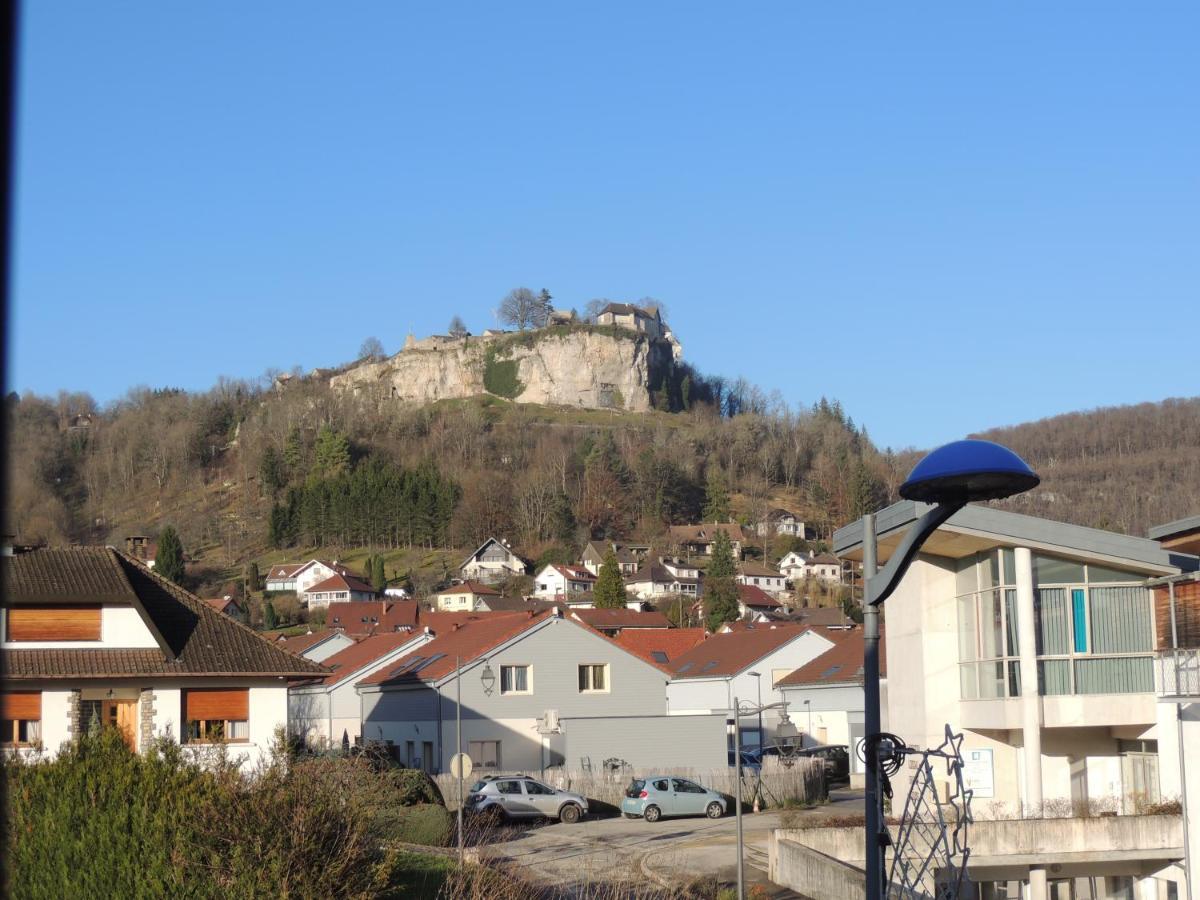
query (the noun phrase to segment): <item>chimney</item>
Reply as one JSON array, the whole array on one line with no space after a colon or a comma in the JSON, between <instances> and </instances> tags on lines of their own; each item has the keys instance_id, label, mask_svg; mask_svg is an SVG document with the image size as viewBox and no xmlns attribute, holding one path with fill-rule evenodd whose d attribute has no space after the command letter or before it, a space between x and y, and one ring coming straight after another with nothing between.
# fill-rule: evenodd
<instances>
[{"instance_id":1,"label":"chimney","mask_svg":"<svg viewBox=\"0 0 1200 900\"><path fill-rule=\"evenodd\" d=\"M451 628L451 632L456 632L463 627L463 623L459 622L454 622Z\"/></svg>"}]
</instances>

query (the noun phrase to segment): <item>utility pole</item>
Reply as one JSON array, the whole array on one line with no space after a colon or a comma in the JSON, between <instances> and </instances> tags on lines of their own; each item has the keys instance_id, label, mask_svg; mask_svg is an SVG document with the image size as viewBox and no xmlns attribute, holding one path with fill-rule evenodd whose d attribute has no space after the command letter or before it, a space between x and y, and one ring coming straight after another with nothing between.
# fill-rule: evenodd
<instances>
[{"instance_id":1,"label":"utility pole","mask_svg":"<svg viewBox=\"0 0 1200 900\"><path fill-rule=\"evenodd\" d=\"M734 724L735 785L736 840L737 850L736 878L737 884L737 900L745 900L744 881L743 845L742 806L742 772L740 738L740 703L736 696L733 700Z\"/></svg>"},{"instance_id":2,"label":"utility pole","mask_svg":"<svg viewBox=\"0 0 1200 900\"><path fill-rule=\"evenodd\" d=\"M456 743L458 758L458 801L457 818L458 840L458 861L461 869L464 860L463 803L464 805L461 711L461 656L456 656L456 724L457 732Z\"/></svg>"},{"instance_id":3,"label":"utility pole","mask_svg":"<svg viewBox=\"0 0 1200 900\"><path fill-rule=\"evenodd\" d=\"M883 848L880 842L882 818L882 806L879 779L879 760L877 736L881 731L879 668L879 607L865 601L870 592L869 584L876 573L876 542L875 517L873 513L863 515L864 655L864 690L865 720L864 751L866 771L865 812L865 860L867 897L872 900L883 897Z\"/></svg>"}]
</instances>

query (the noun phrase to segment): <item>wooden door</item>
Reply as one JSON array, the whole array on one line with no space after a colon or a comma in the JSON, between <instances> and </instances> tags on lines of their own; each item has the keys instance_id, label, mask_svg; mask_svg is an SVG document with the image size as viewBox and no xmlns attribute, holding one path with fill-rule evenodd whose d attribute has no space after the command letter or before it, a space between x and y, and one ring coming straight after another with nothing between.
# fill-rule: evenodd
<instances>
[{"instance_id":1,"label":"wooden door","mask_svg":"<svg viewBox=\"0 0 1200 900\"><path fill-rule=\"evenodd\" d=\"M103 718L105 724L119 729L125 742L130 749L136 752L137 748L136 712L137 706L137 700L121 700L117 701L105 701Z\"/></svg>"}]
</instances>

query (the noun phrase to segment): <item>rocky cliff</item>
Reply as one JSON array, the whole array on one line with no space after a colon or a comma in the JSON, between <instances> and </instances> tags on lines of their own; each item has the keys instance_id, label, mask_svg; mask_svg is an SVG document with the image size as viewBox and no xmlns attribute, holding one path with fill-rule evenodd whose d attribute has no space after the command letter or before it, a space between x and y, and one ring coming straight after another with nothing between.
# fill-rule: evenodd
<instances>
[{"instance_id":1,"label":"rocky cliff","mask_svg":"<svg viewBox=\"0 0 1200 900\"><path fill-rule=\"evenodd\" d=\"M490 394L523 403L645 411L651 408L651 391L670 376L674 361L673 344L632 332L609 328L571 326L546 328L531 332L462 339L407 349L386 360L359 365L330 378L333 389L375 393L402 401L425 402Z\"/></svg>"}]
</instances>

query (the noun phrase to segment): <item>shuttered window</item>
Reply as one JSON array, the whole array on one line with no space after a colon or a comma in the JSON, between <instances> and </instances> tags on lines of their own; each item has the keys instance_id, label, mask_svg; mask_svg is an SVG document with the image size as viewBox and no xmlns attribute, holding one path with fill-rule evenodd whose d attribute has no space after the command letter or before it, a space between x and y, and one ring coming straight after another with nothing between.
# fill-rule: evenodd
<instances>
[{"instance_id":1,"label":"shuttered window","mask_svg":"<svg viewBox=\"0 0 1200 900\"><path fill-rule=\"evenodd\" d=\"M34 744L40 742L41 698L40 692L6 692L0 695L0 744L7 746L18 746Z\"/></svg>"},{"instance_id":2,"label":"shuttered window","mask_svg":"<svg viewBox=\"0 0 1200 900\"><path fill-rule=\"evenodd\" d=\"M72 605L58 606L25 606L9 608L6 612L6 639L13 642L38 641L99 641L101 637L101 610L100 606Z\"/></svg>"},{"instance_id":3,"label":"shuttered window","mask_svg":"<svg viewBox=\"0 0 1200 900\"><path fill-rule=\"evenodd\" d=\"M183 691L183 698L186 741L196 743L248 740L249 689L195 689Z\"/></svg>"}]
</instances>

